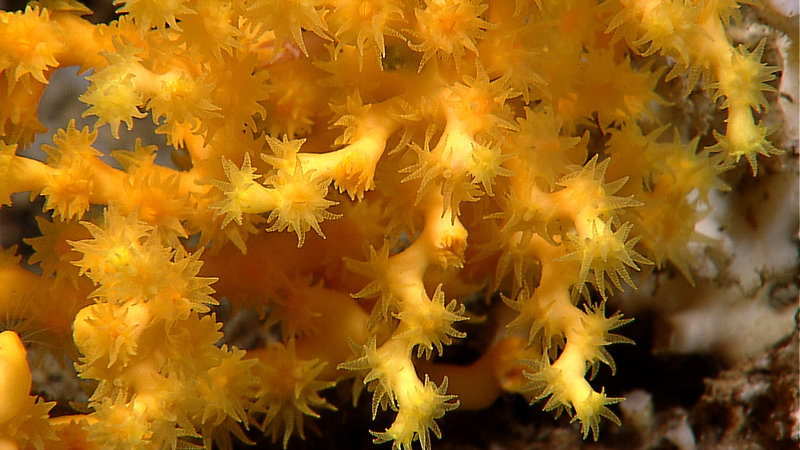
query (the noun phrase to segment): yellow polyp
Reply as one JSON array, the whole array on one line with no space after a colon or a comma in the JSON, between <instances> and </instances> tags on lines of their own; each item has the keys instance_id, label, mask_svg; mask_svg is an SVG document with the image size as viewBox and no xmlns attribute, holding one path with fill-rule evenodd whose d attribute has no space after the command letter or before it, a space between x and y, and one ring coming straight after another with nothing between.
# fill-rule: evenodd
<instances>
[{"instance_id":1,"label":"yellow polyp","mask_svg":"<svg viewBox=\"0 0 800 450\"><path fill-rule=\"evenodd\" d=\"M763 137L756 126L750 107L747 105L730 106L729 116L727 120L727 137L730 142L731 148L731 153L741 155L750 154Z\"/></svg>"}]
</instances>

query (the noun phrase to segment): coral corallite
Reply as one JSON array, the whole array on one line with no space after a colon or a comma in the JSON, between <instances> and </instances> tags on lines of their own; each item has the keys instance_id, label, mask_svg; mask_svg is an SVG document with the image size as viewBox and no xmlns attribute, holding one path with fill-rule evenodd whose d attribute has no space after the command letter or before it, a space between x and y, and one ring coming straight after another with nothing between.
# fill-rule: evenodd
<instances>
[{"instance_id":1,"label":"coral corallite","mask_svg":"<svg viewBox=\"0 0 800 450\"><path fill-rule=\"evenodd\" d=\"M600 365L616 370L608 345L627 342L622 313L606 312L607 301L654 270L676 268L689 280L695 260L688 246L708 244L693 229L710 207L709 192L728 188L718 177L739 164L748 164L754 176L765 158L782 152L770 143L762 117L776 69L761 62L763 43L752 49L733 45L725 28L741 16L737 1L653 0L116 0L118 19L98 26L81 17L91 12L75 0L41 0L15 12L0 12L0 203L10 206L14 192L44 196L39 236L27 240L35 252L24 262L10 249L0 253L0 316L15 315L44 332L50 352L71 358L89 398L68 415L30 393L31 377L22 343L13 331L0 333L0 448L228 448L259 430L284 444L303 437L310 421L348 405L331 403L328 388L351 382L372 399L372 413L394 421L372 432L375 444L390 442L394 449L431 448L434 437L446 439L437 423L456 409L484 408L505 389L579 421L582 436L597 439L605 418L619 425L614 405L624 400L591 380ZM37 117L38 104L53 72L66 66L80 66L90 83L80 98L94 126L61 125L41 162L22 153L44 129ZM701 82L715 99L728 124L701 136L682 135L672 128L664 84L677 77L687 82L686 95ZM247 350L224 343L216 308L224 298L236 311L253 309L263 315L261 339ZM130 128L147 116L168 144L115 150L106 158L96 142L97 132ZM493 339L477 362L461 367L440 360L451 344L471 339L467 324L486 327ZM172 165L155 164L156 151L173 153Z\"/></svg>"}]
</instances>

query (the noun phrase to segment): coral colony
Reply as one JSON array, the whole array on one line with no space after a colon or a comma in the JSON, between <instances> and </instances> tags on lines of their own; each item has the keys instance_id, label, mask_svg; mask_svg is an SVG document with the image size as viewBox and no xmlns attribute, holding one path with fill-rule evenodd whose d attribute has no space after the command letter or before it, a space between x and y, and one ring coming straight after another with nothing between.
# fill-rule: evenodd
<instances>
[{"instance_id":1,"label":"coral colony","mask_svg":"<svg viewBox=\"0 0 800 450\"><path fill-rule=\"evenodd\" d=\"M69 415L50 416L53 404L31 394L32 377L18 329L0 333L0 446L15 448L228 448L257 429L286 446L312 420L339 407L325 399L326 389L349 381L371 398L372 414L394 421L369 433L396 449L431 448L433 435L446 440L436 422L453 410L485 408L503 391L520 394L543 409L566 414L596 440L603 418L620 425L612 405L621 402L591 380L603 365L616 370L608 345L629 342L622 326L632 319L607 310L605 301L654 269L672 267L691 282L694 259L687 246L704 242L694 226L709 210L709 193L728 188L719 175L742 163L756 176L759 160L781 152L767 140L768 127L760 121L775 70L760 61L765 45L735 46L725 28L741 16L739 1L726 0L116 0L119 19L97 26L82 18L91 11L73 0L32 1L23 11L0 12L0 203L11 204L11 194L24 191L44 198L39 237L27 239L35 253L23 262L13 247L0 253L0 313L44 331L50 352L70 357L90 396ZM80 129L70 122L56 132L42 162L22 154L44 128L37 118L38 103L53 72L74 65L90 80L80 99L95 125ZM674 128L658 84L683 79L686 96L702 83L727 119L704 140ZM248 349L218 344L223 335L214 308L224 297L237 311L255 308L274 337ZM100 129L114 134L147 116L168 143L160 148L140 143L104 157L94 142ZM493 338L476 361L461 366L440 361L453 342L469 340L466 324L488 327ZM172 165L155 164L156 152L171 152ZM494 304L484 315L470 311L486 301Z\"/></svg>"}]
</instances>

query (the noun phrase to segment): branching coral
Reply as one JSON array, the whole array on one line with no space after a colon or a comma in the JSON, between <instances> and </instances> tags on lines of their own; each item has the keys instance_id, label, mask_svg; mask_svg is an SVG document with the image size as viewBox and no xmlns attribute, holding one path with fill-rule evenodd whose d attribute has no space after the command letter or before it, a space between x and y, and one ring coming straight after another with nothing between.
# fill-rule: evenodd
<instances>
[{"instance_id":1,"label":"branching coral","mask_svg":"<svg viewBox=\"0 0 800 450\"><path fill-rule=\"evenodd\" d=\"M293 435L304 436L304 422L332 409L324 390L348 378L372 392L372 414L395 414L390 427L372 432L376 443L391 442L394 449L432 448L432 436L443 437L437 421L460 405L486 405L504 389L546 402L543 409L565 411L597 440L603 417L620 424L612 405L623 401L589 382L602 363L616 370L608 345L631 342L616 332L631 319L605 312L615 290L636 287L634 272L672 264L691 281L690 245L707 242L693 230L710 206L710 193L728 188L718 177L744 157L756 175L759 158L779 154L760 118L776 69L761 62L764 41L750 51L732 43L725 30L740 8L735 1L553 0L401 0L115 1L121 16L107 25L93 25L79 16L89 11L71 0L41 0L21 11L0 13L0 201L9 205L12 193L28 191L45 197L40 236L29 240L43 274L28 272L13 256L0 259L0 314L31 300L49 307L24 309L27 319L47 325L84 380L92 380L88 400L72 417L48 417L49 404L34 400L23 347L12 332L0 333L0 440L25 448L65 448L71 444L107 448L230 447L234 436L246 442L256 427L286 446ZM80 97L95 125L79 129L72 121L57 131L42 162L21 153L43 129L34 112L53 71L72 64L91 71L88 88ZM665 80L686 74L690 92L700 75L727 115L727 128L700 137L671 134L666 100L658 92ZM437 361L450 344L470 338L461 325L470 320L475 294L493 300L497 338L474 365L459 367ZM213 310L224 297L236 308L255 308L265 315L263 340L247 350L220 344L222 326ZM95 140L100 130L118 137L122 122L130 129L149 116L170 145L161 149L141 144L109 154L120 164L108 164ZM171 167L154 163L156 151L174 151Z\"/></svg>"}]
</instances>

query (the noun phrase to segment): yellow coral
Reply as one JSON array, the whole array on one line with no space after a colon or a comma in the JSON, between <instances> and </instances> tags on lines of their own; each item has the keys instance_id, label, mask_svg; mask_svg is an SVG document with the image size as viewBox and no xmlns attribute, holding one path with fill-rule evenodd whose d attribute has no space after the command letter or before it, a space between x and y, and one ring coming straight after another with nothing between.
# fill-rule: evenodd
<instances>
[{"instance_id":1,"label":"yellow coral","mask_svg":"<svg viewBox=\"0 0 800 450\"><path fill-rule=\"evenodd\" d=\"M0 56L0 71L4 72L10 86L22 79L25 86L29 86L30 81L25 78L30 77L41 83L48 83L44 73L59 64L54 55L62 50L64 46L48 28L52 26L49 20L50 12L46 9L28 6L23 12L12 13L8 12L0 12Z\"/></svg>"},{"instance_id":2,"label":"yellow coral","mask_svg":"<svg viewBox=\"0 0 800 450\"><path fill-rule=\"evenodd\" d=\"M688 248L712 242L695 231L717 192L728 189L721 176L744 157L756 175L758 158L778 154L759 115L770 105L774 68L762 62L766 40L750 49L734 46L725 29L740 16L735 0L514 0L228 0L116 0L120 18L97 26L80 17L87 10L71 0L39 2L18 13L0 12L0 202L8 205L19 191L41 195L54 220L38 219L41 235L28 240L36 252L26 261L2 251L0 312L36 324L73 359L78 376L87 381L88 402L71 418L48 417L49 404L33 398L24 347L12 332L0 333L0 445L123 448L231 447L234 436L247 443L262 431L284 445L333 404L320 392L348 378L372 392L372 412L394 416L385 429L371 432L376 443L392 442L393 449L432 448L432 436L443 437L437 421L462 403L471 408L488 405L504 390L545 401L544 410L565 411L597 440L602 417L619 424L613 405L621 401L592 379L601 364L617 370L608 346L629 341L614 331L631 320L606 312L606 299L630 286L644 265L678 269L691 283L697 258ZM82 100L95 125L79 129L71 120L56 131L44 162L29 157L25 149L43 129L37 117L40 99L54 70L73 64L91 72ZM691 92L701 75L727 121L708 120L711 129L698 134L674 122L665 82L680 75ZM168 141L166 148L137 142L104 158L98 134L107 123L116 139L121 122L138 132L134 119L149 117ZM254 307L263 318L246 350L231 346L216 313L222 297L237 311ZM488 348L467 366L440 362L446 345L473 338L472 328L484 327ZM473 315L475 297L498 305ZM161 165L162 152L172 152L172 164ZM26 264L40 264L41 275L28 270Z\"/></svg>"},{"instance_id":3,"label":"yellow coral","mask_svg":"<svg viewBox=\"0 0 800 450\"><path fill-rule=\"evenodd\" d=\"M32 447L38 450L43 449L46 442L50 445L57 439L48 420L48 412L56 403L44 403L40 398L29 395L32 382L32 376L26 358L27 352L18 335L12 331L2 331L0 335L0 444L14 448L18 445L25 448Z\"/></svg>"}]
</instances>

